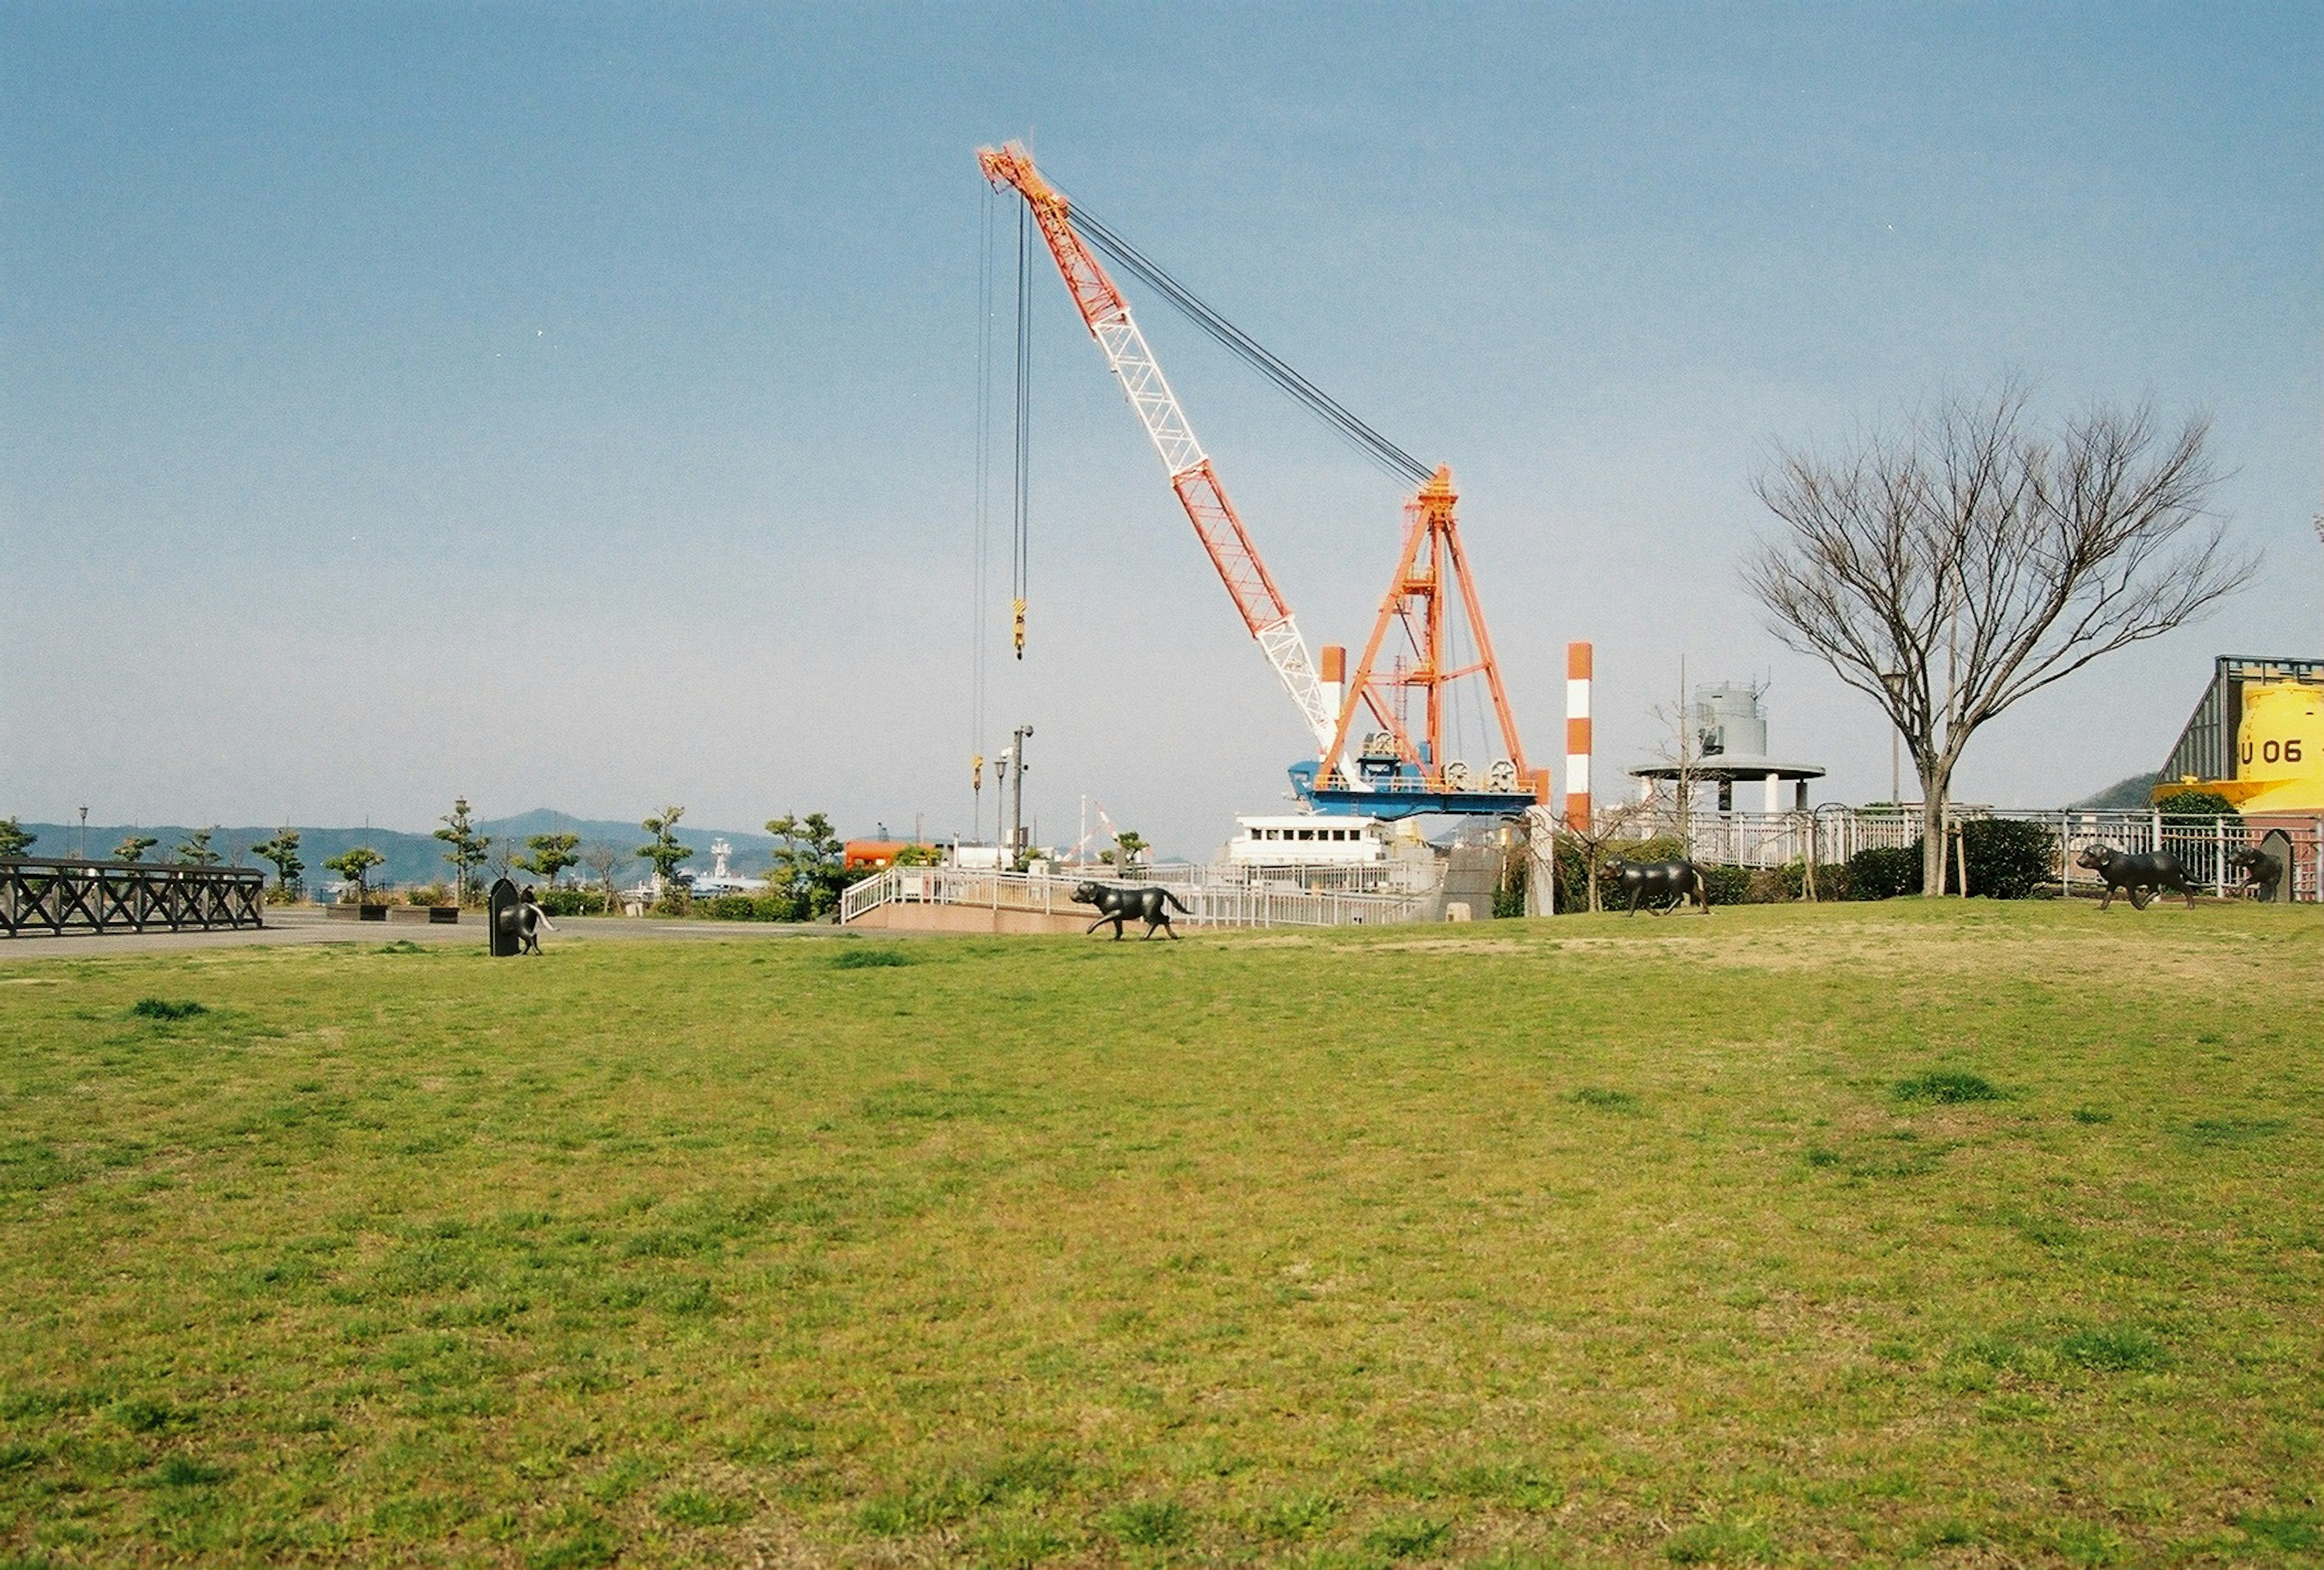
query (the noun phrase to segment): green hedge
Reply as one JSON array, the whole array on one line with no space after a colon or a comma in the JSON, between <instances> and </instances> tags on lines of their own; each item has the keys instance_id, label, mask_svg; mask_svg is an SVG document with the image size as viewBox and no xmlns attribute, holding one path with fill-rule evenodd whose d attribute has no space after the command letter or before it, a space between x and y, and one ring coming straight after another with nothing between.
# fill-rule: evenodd
<instances>
[{"instance_id":1,"label":"green hedge","mask_svg":"<svg viewBox=\"0 0 2324 1570\"><path fill-rule=\"evenodd\" d=\"M1879 900L1918 892L1923 882L1922 845L1917 839L1912 846L1869 848L1854 853L1845 864L1846 898L1857 900Z\"/></svg>"},{"instance_id":2,"label":"green hedge","mask_svg":"<svg viewBox=\"0 0 2324 1570\"><path fill-rule=\"evenodd\" d=\"M1964 823L1962 855L1967 861L1970 893L1976 896L2006 900L2031 899L2052 873L2055 836L2043 824L2013 819L1978 818ZM1923 884L1923 841L1916 838L1909 847L1866 849L1850 857L1846 868L1847 898L1872 900L1920 893ZM1960 893L1959 862L1949 856L1945 869L1945 893Z\"/></svg>"}]
</instances>

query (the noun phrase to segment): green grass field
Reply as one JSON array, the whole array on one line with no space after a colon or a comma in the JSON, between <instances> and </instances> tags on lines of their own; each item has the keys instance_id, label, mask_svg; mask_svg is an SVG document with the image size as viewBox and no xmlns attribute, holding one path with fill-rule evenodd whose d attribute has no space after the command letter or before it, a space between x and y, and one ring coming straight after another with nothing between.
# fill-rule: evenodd
<instances>
[{"instance_id":1,"label":"green grass field","mask_svg":"<svg viewBox=\"0 0 2324 1570\"><path fill-rule=\"evenodd\" d=\"M0 1565L297 1562L514 1565L1300 1564L2318 1564L2324 1534L2324 923L2297 911L1904 902L1134 944L1072 939L569 944L534 962L374 943L0 965Z\"/></svg>"}]
</instances>

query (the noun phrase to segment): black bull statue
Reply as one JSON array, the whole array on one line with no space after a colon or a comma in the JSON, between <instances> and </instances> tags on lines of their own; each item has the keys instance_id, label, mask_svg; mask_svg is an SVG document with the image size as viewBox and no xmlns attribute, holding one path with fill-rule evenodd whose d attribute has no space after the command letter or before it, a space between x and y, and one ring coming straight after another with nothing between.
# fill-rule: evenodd
<instances>
[{"instance_id":1,"label":"black bull statue","mask_svg":"<svg viewBox=\"0 0 2324 1570\"><path fill-rule=\"evenodd\" d=\"M1114 940L1120 940L1126 919L1142 919L1147 925L1141 940L1150 938L1157 928L1175 941L1177 936L1170 925L1169 906L1189 915L1193 912L1167 890L1153 886L1123 888L1085 881L1074 889L1070 897L1074 902L1093 906L1100 913L1085 931L1093 932L1110 920L1114 926Z\"/></svg>"},{"instance_id":2,"label":"black bull statue","mask_svg":"<svg viewBox=\"0 0 2324 1570\"><path fill-rule=\"evenodd\" d=\"M2131 854L2102 844L2085 847L2075 858L2078 864L2098 873L2107 889L2099 910L2108 909L2117 891L2126 891L2134 910L2144 910L2153 896L2166 891L2182 893L2190 909L2195 906L2195 891L2181 861L2168 851Z\"/></svg>"},{"instance_id":3,"label":"black bull statue","mask_svg":"<svg viewBox=\"0 0 2324 1570\"><path fill-rule=\"evenodd\" d=\"M1627 913L1635 914L1644 901L1655 915L1692 901L1708 915L1707 888L1700 871L1687 859L1676 859L1650 863L1630 863L1618 858L1606 863L1605 871L1612 878L1618 891L1627 898Z\"/></svg>"}]
</instances>

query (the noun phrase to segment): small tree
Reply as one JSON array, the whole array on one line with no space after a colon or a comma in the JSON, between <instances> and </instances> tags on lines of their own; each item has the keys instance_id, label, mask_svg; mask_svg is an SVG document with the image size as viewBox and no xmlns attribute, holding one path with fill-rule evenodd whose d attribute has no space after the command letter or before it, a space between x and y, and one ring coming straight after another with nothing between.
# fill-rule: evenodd
<instances>
[{"instance_id":1,"label":"small tree","mask_svg":"<svg viewBox=\"0 0 2324 1570\"><path fill-rule=\"evenodd\" d=\"M623 865L629 859L613 845L604 841L594 841L581 847L581 863L594 877L604 896L604 910L610 914L613 910L617 879Z\"/></svg>"},{"instance_id":2,"label":"small tree","mask_svg":"<svg viewBox=\"0 0 2324 1570\"><path fill-rule=\"evenodd\" d=\"M1571 846L1579 861L1585 882L1587 910L1592 914L1601 912L1601 867L1618 841L1636 838L1633 831L1641 821L1654 817L1654 801L1633 799L1594 808L1588 824L1559 823L1554 831Z\"/></svg>"},{"instance_id":3,"label":"small tree","mask_svg":"<svg viewBox=\"0 0 2324 1570\"><path fill-rule=\"evenodd\" d=\"M432 836L451 847L441 856L456 872L456 901L465 904L469 900L471 870L484 862L492 839L476 832L468 802L464 796L456 798L452 812L438 820L443 824Z\"/></svg>"},{"instance_id":4,"label":"small tree","mask_svg":"<svg viewBox=\"0 0 2324 1570\"><path fill-rule=\"evenodd\" d=\"M666 884L674 880L678 865L694 856L695 851L676 839L674 831L686 808L681 806L666 806L659 814L641 819L641 827L653 837L648 845L637 848L632 854L652 864L658 880Z\"/></svg>"},{"instance_id":5,"label":"small tree","mask_svg":"<svg viewBox=\"0 0 2324 1570\"><path fill-rule=\"evenodd\" d=\"M221 859L219 853L211 847L212 828L191 830L174 849L173 855L176 862L181 864L206 866L216 865Z\"/></svg>"},{"instance_id":6,"label":"small tree","mask_svg":"<svg viewBox=\"0 0 2324 1570\"><path fill-rule=\"evenodd\" d=\"M252 847L252 854L271 864L277 869L277 894L286 900L290 897L293 882L303 874L305 864L299 853L300 836L298 831L285 825L271 838L260 842Z\"/></svg>"},{"instance_id":7,"label":"small tree","mask_svg":"<svg viewBox=\"0 0 2324 1570\"><path fill-rule=\"evenodd\" d=\"M910 842L899 848L891 862L892 865L901 867L935 866L940 864L942 854L935 845Z\"/></svg>"},{"instance_id":8,"label":"small tree","mask_svg":"<svg viewBox=\"0 0 2324 1570\"><path fill-rule=\"evenodd\" d=\"M2164 436L2149 410L2096 406L2046 436L2029 429L2027 390L2010 381L1982 399L1951 398L1895 436L1877 436L1832 458L1787 450L1757 483L1757 494L1783 525L1746 566L1745 581L1768 612L1771 630L1790 647L1816 656L1886 712L1908 747L1923 789L1923 893L1942 892L1946 809L1956 767L1973 734L2016 702L2110 652L2192 622L2250 580L2256 560L2227 547L2224 524L2207 511L2217 479L2201 417Z\"/></svg>"},{"instance_id":9,"label":"small tree","mask_svg":"<svg viewBox=\"0 0 2324 1570\"><path fill-rule=\"evenodd\" d=\"M22 856L36 841L37 835L23 830L18 818L13 816L5 818L0 818L0 858L14 858Z\"/></svg>"},{"instance_id":10,"label":"small tree","mask_svg":"<svg viewBox=\"0 0 2324 1570\"><path fill-rule=\"evenodd\" d=\"M158 845L158 838L133 834L122 838L114 848L113 856L115 861L133 864L141 863L144 853Z\"/></svg>"},{"instance_id":11,"label":"small tree","mask_svg":"<svg viewBox=\"0 0 2324 1570\"><path fill-rule=\"evenodd\" d=\"M384 855L371 847L357 845L337 856L327 859L324 864L327 869L337 872L356 886L356 904L360 907L367 900L367 873L385 861Z\"/></svg>"},{"instance_id":12,"label":"small tree","mask_svg":"<svg viewBox=\"0 0 2324 1570\"><path fill-rule=\"evenodd\" d=\"M836 903L839 891L845 886L844 847L825 813L817 811L801 817L788 815L768 821L765 828L782 842L773 854L769 880L771 886L789 895L804 915L817 916L825 913Z\"/></svg>"},{"instance_id":13,"label":"small tree","mask_svg":"<svg viewBox=\"0 0 2324 1570\"><path fill-rule=\"evenodd\" d=\"M551 887L557 887L562 871L576 864L578 861L578 835L559 833L528 836L526 843L529 854L516 859L514 865L546 880Z\"/></svg>"},{"instance_id":14,"label":"small tree","mask_svg":"<svg viewBox=\"0 0 2324 1570\"><path fill-rule=\"evenodd\" d=\"M1150 849L1149 845L1137 830L1124 830L1117 834L1114 853L1111 858L1119 873L1126 876L1134 873L1142 854Z\"/></svg>"}]
</instances>

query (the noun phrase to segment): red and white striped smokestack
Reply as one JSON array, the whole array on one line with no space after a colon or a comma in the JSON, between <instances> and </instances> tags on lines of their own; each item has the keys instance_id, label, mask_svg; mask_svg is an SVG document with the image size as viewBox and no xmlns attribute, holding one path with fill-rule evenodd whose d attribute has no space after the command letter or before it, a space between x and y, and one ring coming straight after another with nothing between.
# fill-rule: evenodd
<instances>
[{"instance_id":1,"label":"red and white striped smokestack","mask_svg":"<svg viewBox=\"0 0 2324 1570\"><path fill-rule=\"evenodd\" d=\"M1568 644L1566 771L1566 820L1569 825L1587 832L1591 819L1591 790L1592 645L1585 641Z\"/></svg>"}]
</instances>

